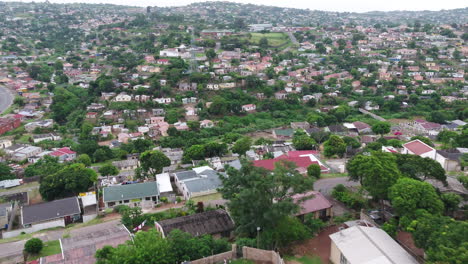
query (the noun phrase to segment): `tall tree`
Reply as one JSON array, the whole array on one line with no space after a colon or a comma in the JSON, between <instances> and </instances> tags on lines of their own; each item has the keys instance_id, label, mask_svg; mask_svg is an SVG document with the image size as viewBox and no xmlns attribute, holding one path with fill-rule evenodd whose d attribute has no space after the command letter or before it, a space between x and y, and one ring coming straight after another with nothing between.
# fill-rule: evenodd
<instances>
[{"instance_id":1,"label":"tall tree","mask_svg":"<svg viewBox=\"0 0 468 264\"><path fill-rule=\"evenodd\" d=\"M372 126L372 131L377 134L381 135L381 137L385 134L389 133L391 128L390 123L381 121L380 121L376 123Z\"/></svg>"},{"instance_id":2,"label":"tall tree","mask_svg":"<svg viewBox=\"0 0 468 264\"><path fill-rule=\"evenodd\" d=\"M324 155L327 157L331 157L335 155L342 157L343 155L346 151L346 144L343 139L338 136L334 135L331 135L327 141L325 141L324 146Z\"/></svg>"},{"instance_id":3,"label":"tall tree","mask_svg":"<svg viewBox=\"0 0 468 264\"><path fill-rule=\"evenodd\" d=\"M444 209L444 205L431 184L409 178L401 178L389 189L389 198L393 207L400 216L413 216L417 209L423 209L434 215L440 215Z\"/></svg>"},{"instance_id":4,"label":"tall tree","mask_svg":"<svg viewBox=\"0 0 468 264\"><path fill-rule=\"evenodd\" d=\"M171 165L171 162L169 158L165 156L162 152L158 151L147 151L143 153L142 153L140 157L140 160L141 166L144 172L149 175L153 177L157 176L156 175L156 174L161 173L163 168Z\"/></svg>"},{"instance_id":5,"label":"tall tree","mask_svg":"<svg viewBox=\"0 0 468 264\"><path fill-rule=\"evenodd\" d=\"M231 214L236 224L236 232L239 234L255 236L258 226L263 230L272 230L276 228L284 217L288 217L299 209L291 197L295 194L301 193L308 190L312 190L314 179L310 177L304 177L295 171L294 164L287 162L281 163L277 163L273 172L261 168L255 167L249 163L243 162L243 167L239 170L229 167L227 171L227 177L220 176L223 182L223 186L220 191L224 199L229 200L228 205Z\"/></svg>"},{"instance_id":6,"label":"tall tree","mask_svg":"<svg viewBox=\"0 0 468 264\"><path fill-rule=\"evenodd\" d=\"M0 163L0 181L12 179L16 178L15 177L15 176L12 172L12 171L11 167L4 163Z\"/></svg>"},{"instance_id":7,"label":"tall tree","mask_svg":"<svg viewBox=\"0 0 468 264\"><path fill-rule=\"evenodd\" d=\"M232 152L236 153L240 155L245 155L245 154L251 147L252 141L250 137L244 137L236 141L232 148Z\"/></svg>"},{"instance_id":8,"label":"tall tree","mask_svg":"<svg viewBox=\"0 0 468 264\"><path fill-rule=\"evenodd\" d=\"M39 191L43 199L50 201L51 200L77 195L81 192L86 192L97 180L97 175L92 169L86 168L84 164L80 163L76 163L67 166L55 173L42 178Z\"/></svg>"}]
</instances>

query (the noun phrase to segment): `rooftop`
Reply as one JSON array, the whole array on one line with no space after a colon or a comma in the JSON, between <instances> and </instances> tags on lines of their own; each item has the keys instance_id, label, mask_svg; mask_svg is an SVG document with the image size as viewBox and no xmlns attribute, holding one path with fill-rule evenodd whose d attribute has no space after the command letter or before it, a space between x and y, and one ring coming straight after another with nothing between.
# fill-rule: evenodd
<instances>
[{"instance_id":1,"label":"rooftop","mask_svg":"<svg viewBox=\"0 0 468 264\"><path fill-rule=\"evenodd\" d=\"M25 206L22 209L22 221L23 225L35 223L54 219L77 214L80 214L81 211L79 205L77 197L72 197L33 205Z\"/></svg>"},{"instance_id":2,"label":"rooftop","mask_svg":"<svg viewBox=\"0 0 468 264\"><path fill-rule=\"evenodd\" d=\"M373 227L365 227L357 225L330 235L331 239L337 247L346 258L349 263L384 264L417 264L418 262L384 231L381 229Z\"/></svg>"},{"instance_id":3,"label":"rooftop","mask_svg":"<svg viewBox=\"0 0 468 264\"><path fill-rule=\"evenodd\" d=\"M138 183L132 184L111 186L103 188L103 198L104 202L116 201L136 199L146 197L156 196L160 194L159 193L158 187L156 182L147 182L143 183Z\"/></svg>"}]
</instances>

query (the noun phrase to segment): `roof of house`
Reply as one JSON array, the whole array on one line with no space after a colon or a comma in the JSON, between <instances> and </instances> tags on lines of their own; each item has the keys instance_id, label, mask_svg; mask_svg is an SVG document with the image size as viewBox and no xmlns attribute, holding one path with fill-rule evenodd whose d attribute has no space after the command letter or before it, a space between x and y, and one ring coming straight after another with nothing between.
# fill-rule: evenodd
<instances>
[{"instance_id":1,"label":"roof of house","mask_svg":"<svg viewBox=\"0 0 468 264\"><path fill-rule=\"evenodd\" d=\"M261 167L266 169L269 170L274 170L275 166L276 163L282 161L289 161L295 164L298 169L305 168L306 168L312 164L316 164L320 166L322 170L328 170L328 168L324 166L317 161L312 160L310 156L308 155L312 155L312 153L306 154L300 154L300 151L291 151L286 155L282 155L278 157L273 159L261 160L257 160L253 161L253 165L257 167ZM289 154L292 153L291 155ZM305 155L303 156L300 155Z\"/></svg>"},{"instance_id":2,"label":"roof of house","mask_svg":"<svg viewBox=\"0 0 468 264\"><path fill-rule=\"evenodd\" d=\"M404 147L416 155L420 155L431 151L434 150L434 149L421 141L417 139L415 140L414 140L404 144L403 147Z\"/></svg>"},{"instance_id":3,"label":"roof of house","mask_svg":"<svg viewBox=\"0 0 468 264\"><path fill-rule=\"evenodd\" d=\"M338 249L343 255L347 259L348 263L385 264L414 264L419 263L382 229L371 227L365 227L357 225L340 231L330 235L331 240L334 242Z\"/></svg>"},{"instance_id":4,"label":"roof of house","mask_svg":"<svg viewBox=\"0 0 468 264\"><path fill-rule=\"evenodd\" d=\"M294 195L292 197L295 203L300 205L301 208L299 213L297 213L297 215L301 215L310 213L323 210L329 208L333 207L332 206L331 202L326 199L320 192L314 191L310 191L308 192Z\"/></svg>"},{"instance_id":5,"label":"roof of house","mask_svg":"<svg viewBox=\"0 0 468 264\"><path fill-rule=\"evenodd\" d=\"M32 205L27 206L23 206L22 211L22 221L23 225L35 223L54 219L77 214L81 212L78 201L77 196L68 198Z\"/></svg>"},{"instance_id":6,"label":"roof of house","mask_svg":"<svg viewBox=\"0 0 468 264\"><path fill-rule=\"evenodd\" d=\"M362 130L366 129L371 128L370 125L367 124L363 122L357 121L355 122L353 122L353 124L357 130Z\"/></svg>"},{"instance_id":7,"label":"roof of house","mask_svg":"<svg viewBox=\"0 0 468 264\"><path fill-rule=\"evenodd\" d=\"M68 147L65 147L58 149L54 151L51 153L49 154L52 156L60 156L70 154L75 154L77 153L73 151Z\"/></svg>"},{"instance_id":8,"label":"roof of house","mask_svg":"<svg viewBox=\"0 0 468 264\"><path fill-rule=\"evenodd\" d=\"M174 229L178 229L182 231L187 232L195 236L200 236L206 234L215 234L223 232L230 231L234 228L234 224L232 219L226 211L221 209L217 209L219 210L207 211L202 213L170 219L159 221L157 223L163 230L166 235L170 233Z\"/></svg>"},{"instance_id":9,"label":"roof of house","mask_svg":"<svg viewBox=\"0 0 468 264\"><path fill-rule=\"evenodd\" d=\"M157 174L156 177L157 182L159 191L162 193L169 192L173 192L173 189L171 184L170 179L169 173L164 173L160 174Z\"/></svg>"},{"instance_id":10,"label":"roof of house","mask_svg":"<svg viewBox=\"0 0 468 264\"><path fill-rule=\"evenodd\" d=\"M184 184L189 192L192 193L214 190L222 186L222 182L220 178L219 177L218 172L215 171L210 169L211 170L206 170L198 174L196 178L184 181Z\"/></svg>"},{"instance_id":11,"label":"roof of house","mask_svg":"<svg viewBox=\"0 0 468 264\"><path fill-rule=\"evenodd\" d=\"M115 201L128 200L141 198L155 196L159 195L159 190L156 182L144 182L146 183L141 183L122 185L111 186L103 188L103 198L104 202Z\"/></svg>"},{"instance_id":12,"label":"roof of house","mask_svg":"<svg viewBox=\"0 0 468 264\"><path fill-rule=\"evenodd\" d=\"M294 133L294 130L292 129L275 129L274 131L277 136L281 136L292 137Z\"/></svg>"}]
</instances>

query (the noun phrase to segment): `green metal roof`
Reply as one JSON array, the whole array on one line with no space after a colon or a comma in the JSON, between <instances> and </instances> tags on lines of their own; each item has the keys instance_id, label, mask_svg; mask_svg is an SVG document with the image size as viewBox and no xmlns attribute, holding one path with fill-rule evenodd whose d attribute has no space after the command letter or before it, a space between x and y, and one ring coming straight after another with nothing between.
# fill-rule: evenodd
<instances>
[{"instance_id":1,"label":"green metal roof","mask_svg":"<svg viewBox=\"0 0 468 264\"><path fill-rule=\"evenodd\" d=\"M111 186L103 188L103 198L104 202L105 202L136 199L141 198L155 196L159 196L159 191L156 182L147 182L143 183L139 183L123 185Z\"/></svg>"}]
</instances>

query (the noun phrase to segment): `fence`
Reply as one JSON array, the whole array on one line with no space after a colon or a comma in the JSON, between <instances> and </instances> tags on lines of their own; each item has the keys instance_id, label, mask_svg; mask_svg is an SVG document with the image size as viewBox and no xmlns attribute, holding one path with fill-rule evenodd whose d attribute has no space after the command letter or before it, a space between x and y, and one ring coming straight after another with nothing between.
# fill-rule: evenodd
<instances>
[{"instance_id":1,"label":"fence","mask_svg":"<svg viewBox=\"0 0 468 264\"><path fill-rule=\"evenodd\" d=\"M284 261L278 253L274 251L264 250L248 247L242 247L242 258L253 261L259 263L284 264ZM232 246L232 250L230 251L207 257L189 262L191 264L206 264L223 263L226 261L233 260L238 258L237 247L234 243Z\"/></svg>"}]
</instances>

